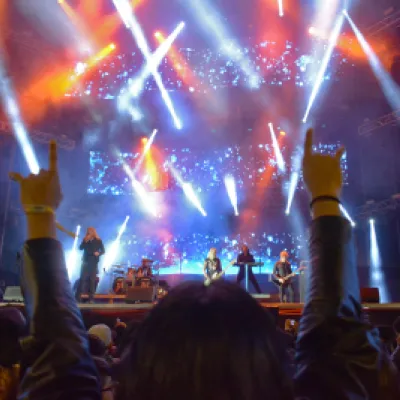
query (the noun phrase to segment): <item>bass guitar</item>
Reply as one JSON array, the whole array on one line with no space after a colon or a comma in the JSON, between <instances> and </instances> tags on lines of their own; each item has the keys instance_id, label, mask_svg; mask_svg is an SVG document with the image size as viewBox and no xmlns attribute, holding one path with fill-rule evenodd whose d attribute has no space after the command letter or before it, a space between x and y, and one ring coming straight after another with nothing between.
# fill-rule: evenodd
<instances>
[{"instance_id":1,"label":"bass guitar","mask_svg":"<svg viewBox=\"0 0 400 400\"><path fill-rule=\"evenodd\" d=\"M288 275L284 277L280 277L279 279L275 278L272 279L272 282L278 286L283 286L283 287L289 284L291 279L307 267L303 266L301 267L300 267L295 271ZM282 280L283 280L283 282L279 281Z\"/></svg>"}]
</instances>

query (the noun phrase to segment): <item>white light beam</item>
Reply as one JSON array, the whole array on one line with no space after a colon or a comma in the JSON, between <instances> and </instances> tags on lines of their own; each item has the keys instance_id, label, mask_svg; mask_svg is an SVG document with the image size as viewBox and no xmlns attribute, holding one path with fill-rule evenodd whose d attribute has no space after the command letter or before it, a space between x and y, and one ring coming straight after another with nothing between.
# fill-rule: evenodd
<instances>
[{"instance_id":1,"label":"white light beam","mask_svg":"<svg viewBox=\"0 0 400 400\"><path fill-rule=\"evenodd\" d=\"M339 16L338 16L332 32L330 36L329 42L318 73L316 79L305 113L303 119L303 123L306 123L312 107L316 99L322 84L324 80L325 74L334 49L338 40L343 24L344 20L344 14L341 12Z\"/></svg>"},{"instance_id":2,"label":"white light beam","mask_svg":"<svg viewBox=\"0 0 400 400\"><path fill-rule=\"evenodd\" d=\"M280 172L285 172L286 168L285 169L285 164L279 145L276 136L274 128L272 123L270 122L268 125L270 130L271 136L272 141L275 154L278 167Z\"/></svg>"},{"instance_id":3,"label":"white light beam","mask_svg":"<svg viewBox=\"0 0 400 400\"><path fill-rule=\"evenodd\" d=\"M157 69L157 65L153 62L151 52L148 44L141 27L128 0L113 0L113 2L122 19L125 24L131 31L139 48L141 51L149 67L163 99L173 119L176 129L182 129L182 124L176 113L170 97L164 86L161 76Z\"/></svg>"}]
</instances>

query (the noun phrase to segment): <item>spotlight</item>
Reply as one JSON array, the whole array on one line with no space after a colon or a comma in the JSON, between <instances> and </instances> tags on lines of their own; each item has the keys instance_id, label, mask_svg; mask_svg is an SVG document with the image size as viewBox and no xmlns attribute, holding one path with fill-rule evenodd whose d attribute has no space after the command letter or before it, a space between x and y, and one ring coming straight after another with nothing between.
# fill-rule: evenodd
<instances>
[{"instance_id":1,"label":"spotlight","mask_svg":"<svg viewBox=\"0 0 400 400\"><path fill-rule=\"evenodd\" d=\"M316 35L317 33L317 29L315 27L311 26L308 30L308 33L311 35Z\"/></svg>"},{"instance_id":2,"label":"spotlight","mask_svg":"<svg viewBox=\"0 0 400 400\"><path fill-rule=\"evenodd\" d=\"M117 46L113 43L112 42L109 46L110 49L114 50L116 47Z\"/></svg>"},{"instance_id":3,"label":"spotlight","mask_svg":"<svg viewBox=\"0 0 400 400\"><path fill-rule=\"evenodd\" d=\"M154 35L156 38L160 38L161 36L161 32L160 31L156 31L154 34Z\"/></svg>"},{"instance_id":4,"label":"spotlight","mask_svg":"<svg viewBox=\"0 0 400 400\"><path fill-rule=\"evenodd\" d=\"M371 218L369 221L369 222L372 226L375 222L375 220Z\"/></svg>"},{"instance_id":5,"label":"spotlight","mask_svg":"<svg viewBox=\"0 0 400 400\"><path fill-rule=\"evenodd\" d=\"M278 133L282 136L286 136L286 132L285 131L281 131Z\"/></svg>"},{"instance_id":6,"label":"spotlight","mask_svg":"<svg viewBox=\"0 0 400 400\"><path fill-rule=\"evenodd\" d=\"M144 144L146 144L148 142L148 138L146 137L142 137L141 139L141 143Z\"/></svg>"}]
</instances>

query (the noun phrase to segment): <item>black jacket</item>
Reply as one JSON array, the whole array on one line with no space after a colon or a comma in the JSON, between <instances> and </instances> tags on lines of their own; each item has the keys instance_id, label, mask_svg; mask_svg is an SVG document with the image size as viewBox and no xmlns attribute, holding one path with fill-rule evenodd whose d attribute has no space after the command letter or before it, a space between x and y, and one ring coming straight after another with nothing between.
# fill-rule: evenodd
<instances>
[{"instance_id":1,"label":"black jacket","mask_svg":"<svg viewBox=\"0 0 400 400\"><path fill-rule=\"evenodd\" d=\"M19 399L42 400L101 400L99 377L94 363L89 353L87 335L80 312L73 296L65 265L63 250L59 242L52 239L37 239L27 241L24 250L24 262L22 272L22 285L24 294L27 317L30 323L30 333L32 337L28 350L30 366L21 383Z\"/></svg>"},{"instance_id":2,"label":"black jacket","mask_svg":"<svg viewBox=\"0 0 400 400\"><path fill-rule=\"evenodd\" d=\"M105 253L105 249L103 243L101 239L93 239L86 242L83 240L79 248L84 251L83 256L82 258L84 262L88 262L93 261L97 262L99 261L99 257ZM95 256L94 253L98 252L100 256Z\"/></svg>"},{"instance_id":3,"label":"black jacket","mask_svg":"<svg viewBox=\"0 0 400 400\"><path fill-rule=\"evenodd\" d=\"M326 216L314 220L311 225L310 252L311 265L309 275L308 295L301 320L296 349L297 372L295 382L296 395L311 400L357 400L362 399L377 400L396 399L390 394L397 391L393 366L386 353L381 346L378 330L363 322L360 300L360 292L357 274L354 247L352 240L352 229L348 221L340 217Z\"/></svg>"}]
</instances>

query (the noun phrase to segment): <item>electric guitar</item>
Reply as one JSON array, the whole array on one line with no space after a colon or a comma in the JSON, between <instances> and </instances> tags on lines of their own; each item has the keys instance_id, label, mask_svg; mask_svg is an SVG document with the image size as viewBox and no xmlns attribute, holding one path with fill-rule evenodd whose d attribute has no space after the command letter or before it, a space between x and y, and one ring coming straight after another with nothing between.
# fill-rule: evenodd
<instances>
[{"instance_id":1,"label":"electric guitar","mask_svg":"<svg viewBox=\"0 0 400 400\"><path fill-rule=\"evenodd\" d=\"M279 279L275 278L272 278L272 282L278 286L283 286L283 287L289 284L291 279L292 278L298 274L300 272L306 268L307 267L304 266L300 267L290 274L284 277L280 277L283 281L284 282L280 282Z\"/></svg>"},{"instance_id":2,"label":"electric guitar","mask_svg":"<svg viewBox=\"0 0 400 400\"><path fill-rule=\"evenodd\" d=\"M219 280L227 271L231 266L235 264L235 261L233 261L226 267L220 272L215 271L211 273L211 275L205 278L205 283L204 281L205 286L209 286L212 282Z\"/></svg>"}]
</instances>

